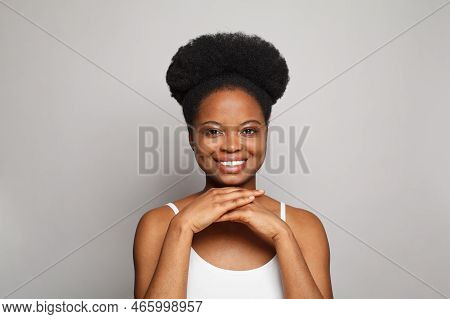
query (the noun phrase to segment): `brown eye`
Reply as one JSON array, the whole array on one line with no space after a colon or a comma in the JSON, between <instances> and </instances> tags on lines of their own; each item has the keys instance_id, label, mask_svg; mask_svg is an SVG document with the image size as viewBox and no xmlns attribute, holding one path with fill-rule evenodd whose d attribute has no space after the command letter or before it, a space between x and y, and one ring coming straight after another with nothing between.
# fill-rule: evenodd
<instances>
[{"instance_id":1,"label":"brown eye","mask_svg":"<svg viewBox=\"0 0 450 319\"><path fill-rule=\"evenodd\" d=\"M257 130L252 128L247 128L243 130L245 136L246 135L255 135L257 132Z\"/></svg>"},{"instance_id":2,"label":"brown eye","mask_svg":"<svg viewBox=\"0 0 450 319\"><path fill-rule=\"evenodd\" d=\"M220 134L220 131L216 129L206 129L204 132L206 136L210 136L212 137L216 136Z\"/></svg>"}]
</instances>

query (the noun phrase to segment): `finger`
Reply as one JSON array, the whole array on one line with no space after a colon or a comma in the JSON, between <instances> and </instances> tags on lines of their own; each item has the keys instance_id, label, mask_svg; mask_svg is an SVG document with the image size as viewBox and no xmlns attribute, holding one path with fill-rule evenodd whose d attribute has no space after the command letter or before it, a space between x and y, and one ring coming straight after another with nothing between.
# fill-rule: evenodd
<instances>
[{"instance_id":1,"label":"finger","mask_svg":"<svg viewBox=\"0 0 450 319\"><path fill-rule=\"evenodd\" d=\"M229 214L231 213L225 213L219 217L216 221L217 222L231 221L230 215Z\"/></svg>"},{"instance_id":2,"label":"finger","mask_svg":"<svg viewBox=\"0 0 450 319\"><path fill-rule=\"evenodd\" d=\"M250 196L240 197L225 201L221 202L219 202L218 209L216 212L218 217L219 216L229 211L238 207L243 206L251 202L255 199L255 196L251 195Z\"/></svg>"},{"instance_id":3,"label":"finger","mask_svg":"<svg viewBox=\"0 0 450 319\"><path fill-rule=\"evenodd\" d=\"M241 190L219 195L217 197L217 201L222 202L232 200L243 197L255 196L256 197L264 194L264 191L258 190L253 190L241 189Z\"/></svg>"},{"instance_id":4,"label":"finger","mask_svg":"<svg viewBox=\"0 0 450 319\"><path fill-rule=\"evenodd\" d=\"M240 187L221 187L223 188L218 188L220 194L226 194L239 191L245 190L244 188Z\"/></svg>"},{"instance_id":5,"label":"finger","mask_svg":"<svg viewBox=\"0 0 450 319\"><path fill-rule=\"evenodd\" d=\"M258 192L258 194L259 196L259 193L263 193L266 191L259 189L261 190L256 189L254 190L250 190L245 188L239 187L235 187L229 186L231 187L227 187L215 188L220 191L218 192L221 194L228 194L233 192L242 191L251 191Z\"/></svg>"},{"instance_id":6,"label":"finger","mask_svg":"<svg viewBox=\"0 0 450 319\"><path fill-rule=\"evenodd\" d=\"M230 221L229 219L230 218L225 215L227 214L225 214L221 216L216 220L215 221L215 222L219 222Z\"/></svg>"},{"instance_id":7,"label":"finger","mask_svg":"<svg viewBox=\"0 0 450 319\"><path fill-rule=\"evenodd\" d=\"M209 192L213 191L213 189L216 193L217 194L226 194L228 193L238 191L243 189L240 187L220 187L218 188L214 188L209 190ZM209 193L207 192L203 194L205 195Z\"/></svg>"},{"instance_id":8,"label":"finger","mask_svg":"<svg viewBox=\"0 0 450 319\"><path fill-rule=\"evenodd\" d=\"M232 221L239 222L243 222L244 220L244 212L240 211L232 211L234 212L229 212L225 213L216 220L216 222Z\"/></svg>"}]
</instances>

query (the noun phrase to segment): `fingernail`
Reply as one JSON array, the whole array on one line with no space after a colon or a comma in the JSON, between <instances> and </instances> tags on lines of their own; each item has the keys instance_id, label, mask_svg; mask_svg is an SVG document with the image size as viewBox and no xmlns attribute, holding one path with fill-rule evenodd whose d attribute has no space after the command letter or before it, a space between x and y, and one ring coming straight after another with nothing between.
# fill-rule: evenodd
<instances>
[{"instance_id":1,"label":"fingernail","mask_svg":"<svg viewBox=\"0 0 450 319\"><path fill-rule=\"evenodd\" d=\"M253 200L255 198L252 194L250 197L249 195L249 199Z\"/></svg>"}]
</instances>

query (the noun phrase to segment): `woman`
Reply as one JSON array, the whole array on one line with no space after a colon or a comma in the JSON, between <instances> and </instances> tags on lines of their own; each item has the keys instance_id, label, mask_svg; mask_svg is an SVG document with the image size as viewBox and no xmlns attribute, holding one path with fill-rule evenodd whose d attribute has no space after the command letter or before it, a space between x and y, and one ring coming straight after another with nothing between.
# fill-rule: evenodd
<instances>
[{"instance_id":1,"label":"woman","mask_svg":"<svg viewBox=\"0 0 450 319\"><path fill-rule=\"evenodd\" d=\"M322 223L313 213L287 205L270 197L262 190L257 190L255 174L263 164L266 152L268 125L272 106L284 93L289 77L285 60L273 45L257 36L238 32L202 35L181 47L172 59L166 77L172 95L182 107L189 133L189 140L198 164L206 174L205 188L198 192L145 213L137 226L134 247L135 281L135 298L333 298L329 267L330 261L328 240Z\"/></svg>"}]
</instances>

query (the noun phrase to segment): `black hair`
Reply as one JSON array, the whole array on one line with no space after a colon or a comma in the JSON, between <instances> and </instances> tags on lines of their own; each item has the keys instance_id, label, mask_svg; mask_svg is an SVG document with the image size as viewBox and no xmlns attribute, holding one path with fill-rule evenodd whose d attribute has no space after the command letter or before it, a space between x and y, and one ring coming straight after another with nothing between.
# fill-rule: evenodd
<instances>
[{"instance_id":1,"label":"black hair","mask_svg":"<svg viewBox=\"0 0 450 319\"><path fill-rule=\"evenodd\" d=\"M171 94L183 108L183 114L187 124L192 125L200 102L207 96L213 92L225 88L241 88L254 97L259 103L262 109L267 124L270 117L272 106L283 95L289 80L288 68L284 58L272 43L264 40L258 36L245 34L241 32L229 33L223 32L212 34L206 34L190 40L187 44L179 48L172 60L166 74L166 81L170 89Z\"/></svg>"}]
</instances>

